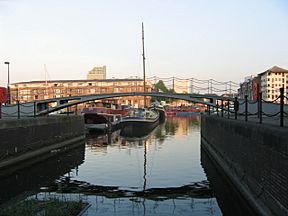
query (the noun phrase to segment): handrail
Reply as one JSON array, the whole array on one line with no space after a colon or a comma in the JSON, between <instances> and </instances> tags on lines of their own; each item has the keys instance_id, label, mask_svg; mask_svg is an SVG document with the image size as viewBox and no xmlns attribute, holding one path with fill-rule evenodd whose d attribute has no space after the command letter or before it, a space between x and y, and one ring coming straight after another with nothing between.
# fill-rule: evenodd
<instances>
[{"instance_id":1,"label":"handrail","mask_svg":"<svg viewBox=\"0 0 288 216\"><path fill-rule=\"evenodd\" d=\"M259 119L259 123L262 124L263 122L263 116L271 118L275 117L275 120L280 120L280 127L284 127L284 119L288 117L288 112L284 112L284 100L285 98L288 102L288 97L284 95L284 88L280 88L280 94L277 98L272 101L267 101L263 100L262 96L262 92L259 92L259 96L257 100L255 101L249 101L247 95L245 95L244 101L240 102L239 102L237 97L232 101L234 106L234 110L231 110L230 106L231 98L226 100L226 102L224 103L225 98L221 99L221 106L219 106L218 101L217 99L216 102L216 113L218 117L219 115L219 108L221 113L221 117L225 117L229 118L232 113L237 121L239 115L240 116L244 116L245 121L247 122L249 118L247 117L251 116L255 116ZM279 109L280 110L275 113L268 113L263 111L263 103L265 103L270 104L274 102L274 105L276 101L279 101ZM248 105L255 105L253 104L257 104L257 111L251 112ZM239 106L244 106L244 111L240 112L239 111ZM208 112L209 116L212 112ZM225 114L227 115L224 115L224 111L226 111ZM224 108L223 104L226 104ZM255 106L253 106L254 108L255 110Z\"/></svg>"}]
</instances>

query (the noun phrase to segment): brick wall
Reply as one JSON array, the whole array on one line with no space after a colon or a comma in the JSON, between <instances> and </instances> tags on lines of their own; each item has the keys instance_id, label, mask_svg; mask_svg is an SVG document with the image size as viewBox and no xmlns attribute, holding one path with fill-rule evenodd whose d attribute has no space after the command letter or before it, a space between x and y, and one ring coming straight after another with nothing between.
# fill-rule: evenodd
<instances>
[{"instance_id":1,"label":"brick wall","mask_svg":"<svg viewBox=\"0 0 288 216\"><path fill-rule=\"evenodd\" d=\"M229 168L230 174L234 175L238 180L251 194L255 201L260 203L260 205L267 207L270 213L277 215L288 215L288 142L287 138L288 134L288 129L274 126L262 125L256 123L239 121L221 118L214 116L202 116L201 125L201 136L223 161Z\"/></svg>"},{"instance_id":2,"label":"brick wall","mask_svg":"<svg viewBox=\"0 0 288 216\"><path fill-rule=\"evenodd\" d=\"M49 117L45 117L28 119L0 120L0 161L29 151L39 149L42 147L46 146L70 139L74 137L80 136L84 134L84 121L82 116L51 116Z\"/></svg>"}]
</instances>

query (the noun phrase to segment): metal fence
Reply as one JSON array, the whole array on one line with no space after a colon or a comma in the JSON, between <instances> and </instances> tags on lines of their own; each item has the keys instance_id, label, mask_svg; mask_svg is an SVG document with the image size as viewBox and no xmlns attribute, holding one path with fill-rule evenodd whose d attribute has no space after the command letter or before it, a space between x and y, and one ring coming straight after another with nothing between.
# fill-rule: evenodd
<instances>
[{"instance_id":1,"label":"metal fence","mask_svg":"<svg viewBox=\"0 0 288 216\"><path fill-rule=\"evenodd\" d=\"M262 93L259 94L258 100L254 101L249 101L247 94L244 100L240 100L236 97L233 99L230 98L226 100L224 99L216 100L216 106L212 107L208 105L207 110L208 115L215 114L218 116L230 118L233 117L236 121L240 117L244 118L246 122L253 118L250 117L257 117L252 120L263 124L263 117L272 119L274 122L279 120L279 124L282 128L284 125L284 121L288 116L288 106L284 104L284 98L288 99L284 94L284 88L280 88L280 94L275 100L271 101L265 101L262 97Z\"/></svg>"}]
</instances>

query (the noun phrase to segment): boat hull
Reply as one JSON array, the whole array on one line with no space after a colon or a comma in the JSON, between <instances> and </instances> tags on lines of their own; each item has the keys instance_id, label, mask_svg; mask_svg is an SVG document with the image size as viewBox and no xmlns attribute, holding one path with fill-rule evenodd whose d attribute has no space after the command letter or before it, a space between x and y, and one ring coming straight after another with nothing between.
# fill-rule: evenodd
<instances>
[{"instance_id":1,"label":"boat hull","mask_svg":"<svg viewBox=\"0 0 288 216\"><path fill-rule=\"evenodd\" d=\"M158 126L159 122L159 118L158 118L154 121L140 120L136 120L122 121L121 124L121 130L120 134L121 136L132 137L142 137L148 135L154 128Z\"/></svg>"}]
</instances>

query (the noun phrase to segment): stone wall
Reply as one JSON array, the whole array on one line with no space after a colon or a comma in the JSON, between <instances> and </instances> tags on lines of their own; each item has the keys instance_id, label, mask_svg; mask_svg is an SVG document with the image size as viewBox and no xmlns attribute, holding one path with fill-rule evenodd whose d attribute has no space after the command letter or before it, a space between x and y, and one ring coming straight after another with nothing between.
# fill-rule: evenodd
<instances>
[{"instance_id":1,"label":"stone wall","mask_svg":"<svg viewBox=\"0 0 288 216\"><path fill-rule=\"evenodd\" d=\"M64 144L60 146L68 145L72 142L80 139L84 139L84 121L82 116L51 116L47 117L35 118L5 120L3 119L0 120L0 163L7 160L38 150L40 154L40 150L46 148L48 152L54 145L56 149L58 144L62 142Z\"/></svg>"},{"instance_id":2,"label":"stone wall","mask_svg":"<svg viewBox=\"0 0 288 216\"><path fill-rule=\"evenodd\" d=\"M287 137L288 133L288 129L275 126L263 125L256 123L222 118L215 116L202 116L201 121L201 135L202 145L213 158L222 167L225 173L231 180L238 189L256 210L261 215L288 215L288 143Z\"/></svg>"}]
</instances>

